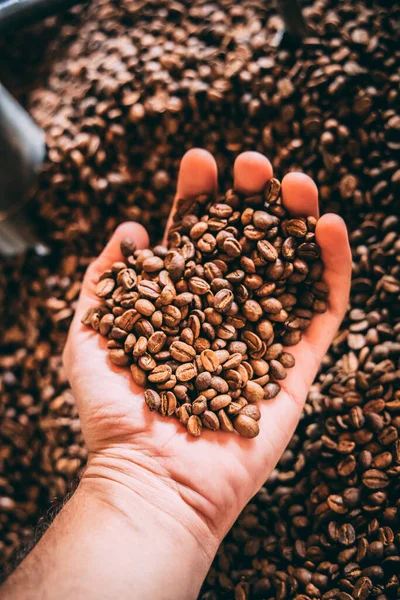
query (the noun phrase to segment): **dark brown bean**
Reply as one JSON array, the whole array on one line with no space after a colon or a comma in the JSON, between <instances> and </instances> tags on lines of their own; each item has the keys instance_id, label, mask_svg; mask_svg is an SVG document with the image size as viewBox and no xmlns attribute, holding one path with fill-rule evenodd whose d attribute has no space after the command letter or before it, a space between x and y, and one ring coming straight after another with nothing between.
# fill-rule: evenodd
<instances>
[{"instance_id":1,"label":"dark brown bean","mask_svg":"<svg viewBox=\"0 0 400 600\"><path fill-rule=\"evenodd\" d=\"M257 421L250 417L244 414L239 414L234 421L234 427L237 432L243 437L248 438L252 438L256 437L259 433L259 427Z\"/></svg>"}]
</instances>

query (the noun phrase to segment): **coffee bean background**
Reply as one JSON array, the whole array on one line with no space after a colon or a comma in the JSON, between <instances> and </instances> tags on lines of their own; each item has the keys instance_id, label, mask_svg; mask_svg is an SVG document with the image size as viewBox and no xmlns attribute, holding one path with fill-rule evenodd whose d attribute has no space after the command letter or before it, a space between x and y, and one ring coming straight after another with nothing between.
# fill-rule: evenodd
<instances>
[{"instance_id":1,"label":"coffee bean background","mask_svg":"<svg viewBox=\"0 0 400 600\"><path fill-rule=\"evenodd\" d=\"M310 392L303 419L271 478L244 510L222 545L200 596L205 600L220 598L324 598L399 598L400 527L399 520L400 423L398 382L399 368L399 209L400 171L397 153L400 147L398 26L399 10L395 2L308 1L303 11L311 32L300 48L276 46L281 22L271 4L253 0L192 4L94 0L90 5L0 41L0 80L20 99L46 131L49 153L40 187L30 207L42 238L52 248L49 257L32 255L0 263L0 555L3 566L30 538L39 518L72 487L86 458L74 402L61 366L61 352L86 264L98 253L117 224L126 219L137 219L148 227L153 242L158 241L169 210L180 158L186 149L199 144L217 155L222 189L230 185L232 160L243 149L262 150L272 161L278 178L289 169L302 169L317 180L323 209L341 213L349 227L354 261L350 308Z\"/></svg>"}]
</instances>

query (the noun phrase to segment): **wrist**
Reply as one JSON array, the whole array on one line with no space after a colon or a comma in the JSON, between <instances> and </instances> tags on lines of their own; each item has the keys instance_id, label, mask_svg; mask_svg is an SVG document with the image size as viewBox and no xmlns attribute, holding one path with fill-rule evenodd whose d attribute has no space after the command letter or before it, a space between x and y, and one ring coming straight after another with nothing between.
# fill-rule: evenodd
<instances>
[{"instance_id":1,"label":"wrist","mask_svg":"<svg viewBox=\"0 0 400 600\"><path fill-rule=\"evenodd\" d=\"M124 450L116 449L90 454L87 466L79 487L82 494L101 506L103 511L121 522L127 535L131 535L133 545L143 544L145 554L147 546L150 553L158 552L158 561L151 566L155 585L162 585L158 580L158 569L175 568L176 572L177 591L173 597L190 598L197 585L198 591L207 573L221 541L221 537L204 516L200 514L183 499L178 485L171 481L154 460L139 453L129 452L129 459ZM182 591L185 586L184 577L187 577L186 597Z\"/></svg>"}]
</instances>

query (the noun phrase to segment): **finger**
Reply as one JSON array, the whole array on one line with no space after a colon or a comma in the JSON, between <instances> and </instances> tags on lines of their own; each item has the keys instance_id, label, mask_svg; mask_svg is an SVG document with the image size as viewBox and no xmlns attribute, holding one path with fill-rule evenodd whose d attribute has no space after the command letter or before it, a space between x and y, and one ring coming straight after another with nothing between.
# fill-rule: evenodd
<instances>
[{"instance_id":1,"label":"finger","mask_svg":"<svg viewBox=\"0 0 400 600\"><path fill-rule=\"evenodd\" d=\"M149 240L147 232L140 224L132 222L125 222L117 227L111 238L97 259L91 263L87 270L83 281L82 288L81 297L93 299L96 298L95 292L95 288L98 282L98 279L103 272L110 267L112 263L123 259L119 245L124 238L131 238L136 244L137 248L146 248L149 244Z\"/></svg>"},{"instance_id":2,"label":"finger","mask_svg":"<svg viewBox=\"0 0 400 600\"><path fill-rule=\"evenodd\" d=\"M217 187L217 167L216 162L212 155L204 149L194 148L185 153L181 161L178 178L177 191L169 217L164 238L164 243L166 242L167 234L171 225L177 206L178 201L182 199L194 198L202 194L211 194L216 193Z\"/></svg>"},{"instance_id":3,"label":"finger","mask_svg":"<svg viewBox=\"0 0 400 600\"><path fill-rule=\"evenodd\" d=\"M257 152L249 151L241 154L236 158L234 166L234 188L239 191L246 194L259 192L263 189L266 183L273 176L273 169L269 160L264 156Z\"/></svg>"},{"instance_id":4,"label":"finger","mask_svg":"<svg viewBox=\"0 0 400 600\"><path fill-rule=\"evenodd\" d=\"M350 289L352 263L352 259L346 226L342 218L334 214L326 214L318 221L316 229L316 239L321 249L321 257L324 264L323 280L329 288L329 307L327 312L321 315L316 315L313 319L310 326L306 332L306 338L318 351L322 358L330 344L344 316L347 307ZM320 335L323 330L325 335Z\"/></svg>"},{"instance_id":5,"label":"finger","mask_svg":"<svg viewBox=\"0 0 400 600\"><path fill-rule=\"evenodd\" d=\"M260 455L265 457L266 470L271 469L279 458L290 439L300 418L310 385L315 378L321 361L334 337L345 313L349 296L351 273L351 254L346 227L342 219L336 215L326 214L318 221L316 232L317 240L320 246L324 269L323 279L329 287L329 307L326 313L314 316L299 345L287 349L295 358L296 363L294 368L287 371L287 376L281 383L282 391L275 399L261 404L262 418L260 422Z\"/></svg>"},{"instance_id":6,"label":"finger","mask_svg":"<svg viewBox=\"0 0 400 600\"><path fill-rule=\"evenodd\" d=\"M319 214L318 201L318 190L316 185L310 177L302 173L293 172L286 175L282 181L282 200L285 207L292 216L304 217L311 216L318 218Z\"/></svg>"},{"instance_id":7,"label":"finger","mask_svg":"<svg viewBox=\"0 0 400 600\"><path fill-rule=\"evenodd\" d=\"M80 296L76 308L73 322L71 327L72 331L78 324L80 327L80 320L86 310L97 303L98 301L95 291L99 278L104 271L109 268L112 263L123 259L119 245L125 237L131 238L136 244L139 249L147 247L149 243L148 235L146 231L140 224L132 222L126 222L117 227L111 238L97 259L90 264L85 274L83 281Z\"/></svg>"},{"instance_id":8,"label":"finger","mask_svg":"<svg viewBox=\"0 0 400 600\"><path fill-rule=\"evenodd\" d=\"M179 171L177 189L177 194L178 198L185 198L194 197L204 193L208 194L216 191L217 187L217 167L216 162L212 155L207 150L196 148L188 151L182 158Z\"/></svg>"},{"instance_id":9,"label":"finger","mask_svg":"<svg viewBox=\"0 0 400 600\"><path fill-rule=\"evenodd\" d=\"M326 214L319 219L316 230L316 239L321 248L321 255L324 265L323 281L329 286L328 309L326 313L314 315L308 328L303 335L303 339L299 345L287 349L294 355L296 362L296 368L288 371L288 375L284 382L284 388L295 395L299 390L299 373L302 374L304 389L304 399L308 389L315 377L321 361L328 349L340 325L346 310L349 296L351 277L352 260L347 231L345 223L339 216L332 214Z\"/></svg>"}]
</instances>

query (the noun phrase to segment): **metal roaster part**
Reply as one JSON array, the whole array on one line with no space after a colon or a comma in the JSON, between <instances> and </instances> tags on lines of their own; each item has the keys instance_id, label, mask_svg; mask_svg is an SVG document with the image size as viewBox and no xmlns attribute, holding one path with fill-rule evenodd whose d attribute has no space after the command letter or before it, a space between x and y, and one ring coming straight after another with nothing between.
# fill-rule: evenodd
<instances>
[{"instance_id":1,"label":"metal roaster part","mask_svg":"<svg viewBox=\"0 0 400 600\"><path fill-rule=\"evenodd\" d=\"M20 253L30 247L35 246L42 253L44 248L31 231L25 212L25 205L31 196L37 183L37 178L45 157L45 136L43 131L38 127L27 113L0 83L0 254L8 256Z\"/></svg>"}]
</instances>

